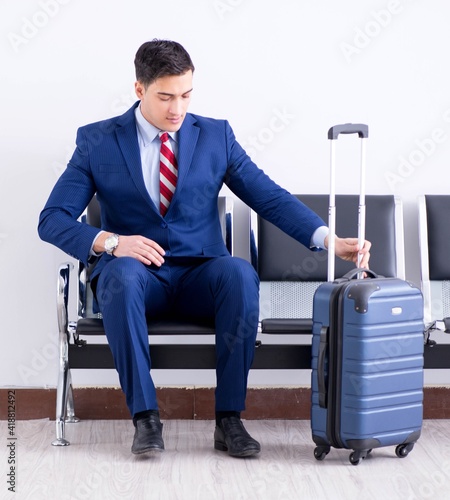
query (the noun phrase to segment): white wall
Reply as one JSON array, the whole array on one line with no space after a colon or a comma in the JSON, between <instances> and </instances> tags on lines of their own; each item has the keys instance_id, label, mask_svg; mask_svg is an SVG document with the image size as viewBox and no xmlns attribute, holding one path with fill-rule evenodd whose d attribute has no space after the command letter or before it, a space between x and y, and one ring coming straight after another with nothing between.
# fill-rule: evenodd
<instances>
[{"instance_id":1,"label":"white wall","mask_svg":"<svg viewBox=\"0 0 450 500\"><path fill-rule=\"evenodd\" d=\"M416 196L424 192L448 193L447 161L450 155L450 68L448 61L450 4L444 0L341 0L304 1L292 0L168 0L164 2L101 0L23 0L19 2L2 2L0 21L1 144L0 221L0 331L2 336L0 386L54 387L56 383L56 267L67 259L61 252L40 241L36 231L38 215L72 152L77 126L124 112L133 102L134 54L141 43L155 37L176 39L188 49L196 66L192 112L229 120L237 136L264 170L293 192L315 193L328 191L328 150L327 131L330 125L352 121L369 123L367 193L394 193L403 196L405 207L407 278L419 282ZM357 192L358 182L354 166L359 158L355 138L344 138L338 144L341 174L337 185L341 192ZM157 383L215 383L213 374L166 374L157 374ZM117 384L115 372L75 373L75 384ZM251 383L296 383L301 377L270 373L252 374ZM238 204L239 233L245 236L248 230L246 211ZM436 382L450 382L448 372L433 373ZM241 245L239 252L246 256L247 248Z\"/></svg>"}]
</instances>

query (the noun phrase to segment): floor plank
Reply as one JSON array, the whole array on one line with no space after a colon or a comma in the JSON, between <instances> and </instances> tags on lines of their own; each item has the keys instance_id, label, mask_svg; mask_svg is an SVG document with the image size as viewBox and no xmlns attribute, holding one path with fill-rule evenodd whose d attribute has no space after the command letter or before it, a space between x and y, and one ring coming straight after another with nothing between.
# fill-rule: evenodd
<instances>
[{"instance_id":1,"label":"floor plank","mask_svg":"<svg viewBox=\"0 0 450 500\"><path fill-rule=\"evenodd\" d=\"M132 423L124 420L93 420L67 425L67 436L72 445L63 448L51 446L55 424L47 420L16 421L16 493L8 493L8 484L3 480L0 485L0 499L41 500L121 499L204 500L306 500L401 499L409 500L430 498L437 500L448 498L450 489L450 420L425 420L422 436L409 456L403 459L396 458L394 447L377 449L358 466L352 466L348 459L349 451L332 449L324 461L317 461L313 456L314 445L312 441L309 420L254 420L245 422L247 429L263 445L260 456L244 459L236 459L213 449L214 422L210 421L186 420L164 420L165 452L158 456L133 456L130 451L133 434ZM2 439L1 460L4 478L8 471L7 422L1 421L0 426Z\"/></svg>"}]
</instances>

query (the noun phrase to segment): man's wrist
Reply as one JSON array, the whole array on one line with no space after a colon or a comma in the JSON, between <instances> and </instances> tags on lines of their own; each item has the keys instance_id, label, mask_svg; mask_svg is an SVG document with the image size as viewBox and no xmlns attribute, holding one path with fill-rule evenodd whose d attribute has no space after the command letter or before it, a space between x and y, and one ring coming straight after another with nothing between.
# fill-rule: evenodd
<instances>
[{"instance_id":1,"label":"man's wrist","mask_svg":"<svg viewBox=\"0 0 450 500\"><path fill-rule=\"evenodd\" d=\"M114 233L104 231L99 234L99 235L94 242L93 249L93 250L96 254L100 254L106 251L105 247L105 243L107 239L113 235Z\"/></svg>"},{"instance_id":2,"label":"man's wrist","mask_svg":"<svg viewBox=\"0 0 450 500\"><path fill-rule=\"evenodd\" d=\"M109 255L113 255L115 251L119 244L119 235L115 233L107 237L105 241L104 248L107 254Z\"/></svg>"},{"instance_id":3,"label":"man's wrist","mask_svg":"<svg viewBox=\"0 0 450 500\"><path fill-rule=\"evenodd\" d=\"M327 226L319 226L314 232L311 238L310 247L313 248L318 248L325 249L327 248L329 229Z\"/></svg>"}]
</instances>

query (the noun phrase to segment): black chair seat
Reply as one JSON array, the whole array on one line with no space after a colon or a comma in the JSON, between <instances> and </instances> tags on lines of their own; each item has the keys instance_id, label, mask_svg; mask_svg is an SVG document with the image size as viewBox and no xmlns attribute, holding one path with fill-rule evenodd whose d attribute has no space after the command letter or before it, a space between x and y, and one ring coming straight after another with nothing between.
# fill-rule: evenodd
<instances>
[{"instance_id":1,"label":"black chair seat","mask_svg":"<svg viewBox=\"0 0 450 500\"><path fill-rule=\"evenodd\" d=\"M272 318L262 320L261 325L261 333L272 334L312 334L312 327L313 323L312 319L288 319L284 318L280 319Z\"/></svg>"},{"instance_id":2,"label":"black chair seat","mask_svg":"<svg viewBox=\"0 0 450 500\"><path fill-rule=\"evenodd\" d=\"M149 335L214 335L215 333L213 320L199 320L195 321L177 320L170 319L165 320L148 321L148 331ZM105 333L102 319L94 318L86 318L78 320L77 325L77 334L81 336L84 335L105 335Z\"/></svg>"}]
</instances>

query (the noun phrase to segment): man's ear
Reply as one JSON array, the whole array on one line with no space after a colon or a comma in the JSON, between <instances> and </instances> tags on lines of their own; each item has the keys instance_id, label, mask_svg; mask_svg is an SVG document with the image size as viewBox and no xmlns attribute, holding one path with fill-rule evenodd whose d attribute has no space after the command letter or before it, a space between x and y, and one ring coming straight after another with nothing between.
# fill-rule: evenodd
<instances>
[{"instance_id":1,"label":"man's ear","mask_svg":"<svg viewBox=\"0 0 450 500\"><path fill-rule=\"evenodd\" d=\"M137 81L135 83L135 92L138 98L141 99L142 99L145 93L145 89L143 84L141 82Z\"/></svg>"}]
</instances>

